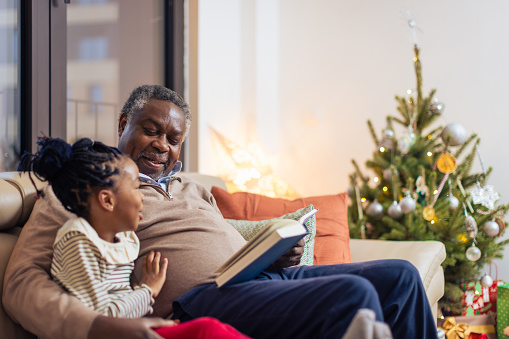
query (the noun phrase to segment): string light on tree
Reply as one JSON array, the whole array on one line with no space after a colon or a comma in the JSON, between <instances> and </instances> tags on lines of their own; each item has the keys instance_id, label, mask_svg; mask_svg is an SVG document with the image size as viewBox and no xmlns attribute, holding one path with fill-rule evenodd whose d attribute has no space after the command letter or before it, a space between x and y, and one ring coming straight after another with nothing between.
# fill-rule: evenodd
<instances>
[{"instance_id":1,"label":"string light on tree","mask_svg":"<svg viewBox=\"0 0 509 339\"><path fill-rule=\"evenodd\" d=\"M433 98L433 102L430 107L430 112L435 115L439 115L443 113L445 106L443 103L439 102L437 98Z\"/></svg>"}]
</instances>

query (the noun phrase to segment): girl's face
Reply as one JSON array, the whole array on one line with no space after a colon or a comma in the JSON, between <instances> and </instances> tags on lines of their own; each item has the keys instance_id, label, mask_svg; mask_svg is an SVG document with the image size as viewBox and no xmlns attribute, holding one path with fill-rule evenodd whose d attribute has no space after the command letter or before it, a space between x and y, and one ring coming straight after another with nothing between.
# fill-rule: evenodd
<instances>
[{"instance_id":1,"label":"girl's face","mask_svg":"<svg viewBox=\"0 0 509 339\"><path fill-rule=\"evenodd\" d=\"M113 212L116 220L118 220L118 232L127 231L134 231L137 229L139 221L143 218L142 213L144 196L140 189L139 173L138 168L134 162L125 156L125 160L122 159L119 164L122 168L121 174L116 178L114 186L114 194L116 202L113 208Z\"/></svg>"}]
</instances>

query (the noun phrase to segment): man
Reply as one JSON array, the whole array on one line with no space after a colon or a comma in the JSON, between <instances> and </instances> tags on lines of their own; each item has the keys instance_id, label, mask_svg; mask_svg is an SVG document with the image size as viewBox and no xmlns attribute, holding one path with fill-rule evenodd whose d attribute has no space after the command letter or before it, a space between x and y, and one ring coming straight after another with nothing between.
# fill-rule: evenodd
<instances>
[{"instance_id":1,"label":"man","mask_svg":"<svg viewBox=\"0 0 509 339\"><path fill-rule=\"evenodd\" d=\"M278 260L271 270L266 270L253 280L218 289L214 283L214 271L245 243L242 237L224 221L210 193L202 186L186 178L173 175L180 170L179 154L190 125L189 107L175 92L159 86L142 86L134 90L123 108L119 122L119 148L137 163L143 178L142 191L145 196L143 218L137 233L141 243L140 258L152 250L161 252L169 261L166 282L153 307L155 315L164 318L169 316L184 321L207 315L228 323L247 335L257 338L341 338L359 308L374 310L377 320L388 322L395 338L436 338L435 323L418 272L409 262L398 260L386 260L366 263L323 266L289 267L299 262L303 249L298 246ZM162 319L127 320L103 317L85 308L77 300L65 294L48 276L52 252L51 246L57 229L69 216L52 198L51 189L46 188L46 198L39 200L17 243L7 269L3 300L6 310L27 329L43 337L76 338L131 338L153 336L148 327L165 325ZM136 282L140 269L138 265L132 280Z\"/></svg>"}]
</instances>

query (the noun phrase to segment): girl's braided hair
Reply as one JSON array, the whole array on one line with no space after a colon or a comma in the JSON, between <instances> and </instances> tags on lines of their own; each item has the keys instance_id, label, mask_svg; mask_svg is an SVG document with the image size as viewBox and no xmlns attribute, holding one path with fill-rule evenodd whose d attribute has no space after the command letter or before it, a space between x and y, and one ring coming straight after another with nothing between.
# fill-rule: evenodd
<instances>
[{"instance_id":1,"label":"girl's braided hair","mask_svg":"<svg viewBox=\"0 0 509 339\"><path fill-rule=\"evenodd\" d=\"M85 218L89 216L89 205L88 200L91 194L98 192L102 187L113 187L114 181L110 178L120 171L116 165L122 154L117 148L108 146L102 143L86 138L79 139L72 146L60 138L41 137L38 141L38 151L34 154L25 153L20 160L19 171L33 172L37 178L50 183L55 194L65 208L67 210Z\"/></svg>"}]
</instances>

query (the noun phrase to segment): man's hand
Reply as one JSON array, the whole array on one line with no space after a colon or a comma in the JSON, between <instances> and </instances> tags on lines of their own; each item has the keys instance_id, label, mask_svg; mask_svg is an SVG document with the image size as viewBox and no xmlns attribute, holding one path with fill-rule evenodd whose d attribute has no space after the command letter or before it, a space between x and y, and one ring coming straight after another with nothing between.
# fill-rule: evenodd
<instances>
[{"instance_id":1,"label":"man's hand","mask_svg":"<svg viewBox=\"0 0 509 339\"><path fill-rule=\"evenodd\" d=\"M305 242L302 238L297 244L285 253L272 264L272 267L277 270L280 270L291 266L298 265L304 252L304 248Z\"/></svg>"},{"instance_id":2,"label":"man's hand","mask_svg":"<svg viewBox=\"0 0 509 339\"><path fill-rule=\"evenodd\" d=\"M175 326L179 321L166 320L161 318L140 318L134 319L118 318L103 316L97 316L92 323L88 335L88 339L162 339L152 328Z\"/></svg>"}]
</instances>

